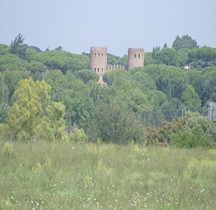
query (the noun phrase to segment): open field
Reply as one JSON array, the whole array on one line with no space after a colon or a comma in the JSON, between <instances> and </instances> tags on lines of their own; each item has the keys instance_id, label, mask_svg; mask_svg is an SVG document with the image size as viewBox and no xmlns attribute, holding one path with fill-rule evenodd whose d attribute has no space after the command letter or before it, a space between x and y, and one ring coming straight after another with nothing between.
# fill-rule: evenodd
<instances>
[{"instance_id":1,"label":"open field","mask_svg":"<svg viewBox=\"0 0 216 210\"><path fill-rule=\"evenodd\" d=\"M169 210L188 209L193 210L215 209L216 203L216 150L209 150L199 149L193 150L170 148L144 147L132 144L126 146L122 146L110 144L91 144L53 143L42 141L31 143L21 143L17 142L11 143L0 142L0 210L15 209L76 209L138 209Z\"/></svg>"}]
</instances>

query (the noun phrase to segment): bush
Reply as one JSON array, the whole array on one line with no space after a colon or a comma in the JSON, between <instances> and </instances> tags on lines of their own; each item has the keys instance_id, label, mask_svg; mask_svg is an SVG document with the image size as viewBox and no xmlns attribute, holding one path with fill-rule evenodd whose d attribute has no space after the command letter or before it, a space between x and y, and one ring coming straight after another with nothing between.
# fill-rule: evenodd
<instances>
[{"instance_id":1,"label":"bush","mask_svg":"<svg viewBox=\"0 0 216 210\"><path fill-rule=\"evenodd\" d=\"M1 123L0 124L0 140L8 140L9 136L8 138L8 132L9 128L7 124Z\"/></svg>"},{"instance_id":2,"label":"bush","mask_svg":"<svg viewBox=\"0 0 216 210\"><path fill-rule=\"evenodd\" d=\"M7 141L4 145L3 150L3 152L5 156L10 157L14 155L14 145L11 143L7 143Z\"/></svg>"},{"instance_id":3,"label":"bush","mask_svg":"<svg viewBox=\"0 0 216 210\"><path fill-rule=\"evenodd\" d=\"M88 141L88 138L83 129L81 129L75 128L73 132L70 134L69 139L70 141L75 142L79 142L83 143Z\"/></svg>"},{"instance_id":4,"label":"bush","mask_svg":"<svg viewBox=\"0 0 216 210\"><path fill-rule=\"evenodd\" d=\"M177 120L172 122L172 127L174 128L170 134L171 143L177 146L190 148L197 147L206 147L210 148L215 147L216 143L216 125L206 117L203 116L196 112L187 112L184 117L180 118Z\"/></svg>"},{"instance_id":5,"label":"bush","mask_svg":"<svg viewBox=\"0 0 216 210\"><path fill-rule=\"evenodd\" d=\"M215 142L206 137L200 132L192 131L188 129L189 130L179 132L171 135L172 140L172 144L177 146L180 147L190 148L199 147L203 147L212 148L216 146Z\"/></svg>"}]
</instances>

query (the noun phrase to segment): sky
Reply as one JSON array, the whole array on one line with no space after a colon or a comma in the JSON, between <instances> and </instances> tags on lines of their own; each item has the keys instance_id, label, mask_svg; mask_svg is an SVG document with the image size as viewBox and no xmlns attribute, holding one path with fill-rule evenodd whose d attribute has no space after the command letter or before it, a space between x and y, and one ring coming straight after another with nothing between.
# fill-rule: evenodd
<instances>
[{"instance_id":1,"label":"sky","mask_svg":"<svg viewBox=\"0 0 216 210\"><path fill-rule=\"evenodd\" d=\"M196 40L199 46L205 46L216 47L216 0L117 0L0 0L0 43L9 45L20 32L25 39L25 43L31 46L38 46L41 50L50 49L54 49L60 45L64 50L77 54L84 52L89 52L91 46L98 46L107 47L109 53L120 56L127 54L128 48L144 48L146 52L150 52L153 48L158 46L163 47L166 42L169 48L177 36L189 35Z\"/></svg>"}]
</instances>

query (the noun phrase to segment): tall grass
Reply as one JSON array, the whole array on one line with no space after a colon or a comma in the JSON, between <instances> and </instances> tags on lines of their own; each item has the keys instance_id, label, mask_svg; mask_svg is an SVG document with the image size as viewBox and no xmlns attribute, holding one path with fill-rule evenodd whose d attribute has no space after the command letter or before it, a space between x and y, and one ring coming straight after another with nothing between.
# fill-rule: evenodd
<instances>
[{"instance_id":1,"label":"tall grass","mask_svg":"<svg viewBox=\"0 0 216 210\"><path fill-rule=\"evenodd\" d=\"M17 142L11 143L0 142L0 209L4 210L11 209L110 209L162 209L166 210L189 209L215 209L216 203L216 151L199 149L192 150L172 148L144 147L135 144L131 144L127 146L122 146L110 144L78 144L40 141L32 143L21 143Z\"/></svg>"}]
</instances>

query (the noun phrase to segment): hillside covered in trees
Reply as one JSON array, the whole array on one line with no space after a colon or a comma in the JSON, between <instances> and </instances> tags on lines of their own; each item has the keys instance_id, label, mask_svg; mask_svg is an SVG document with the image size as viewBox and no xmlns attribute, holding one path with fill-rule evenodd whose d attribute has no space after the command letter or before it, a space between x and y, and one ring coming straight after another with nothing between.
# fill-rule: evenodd
<instances>
[{"instance_id":1,"label":"hillside covered in trees","mask_svg":"<svg viewBox=\"0 0 216 210\"><path fill-rule=\"evenodd\" d=\"M205 141L203 145L210 145L216 141L216 125L205 117L207 113L207 106L209 101L216 101L216 49L206 46L200 48L190 36L176 37L171 48L165 44L163 48L155 47L152 52L145 52L145 67L133 69L132 71L118 70L107 73L103 77L107 85L101 86L97 83L98 77L96 73L89 69L90 63L89 53L77 55L64 51L60 46L53 50L48 49L43 51L36 47L25 44L23 35L19 34L9 46L0 44L0 138L12 140L29 140L46 139L51 140L58 139L78 141L100 141L124 144L132 141L140 143L177 142L186 138L189 142L202 137ZM108 54L108 64L120 64L127 65L127 56L120 57ZM190 70L184 71L185 65ZM184 112L191 110L182 117Z\"/></svg>"}]
</instances>

